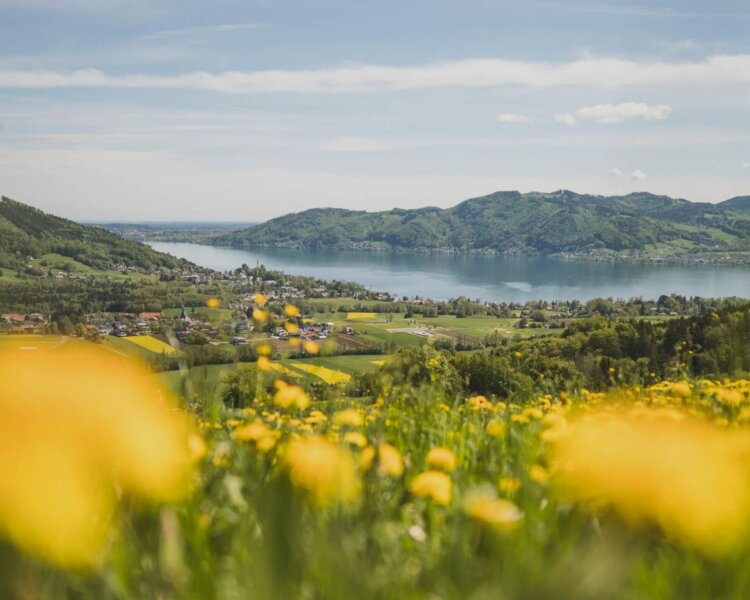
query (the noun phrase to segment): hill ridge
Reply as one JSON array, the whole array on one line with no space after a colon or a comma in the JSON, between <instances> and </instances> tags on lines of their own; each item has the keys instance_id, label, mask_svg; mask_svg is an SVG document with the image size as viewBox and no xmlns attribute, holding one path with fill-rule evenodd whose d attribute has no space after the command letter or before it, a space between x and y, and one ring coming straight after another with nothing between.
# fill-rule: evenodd
<instances>
[{"instance_id":1,"label":"hill ridge","mask_svg":"<svg viewBox=\"0 0 750 600\"><path fill-rule=\"evenodd\" d=\"M541 254L616 252L705 252L750 250L750 200L745 211L743 197L716 204L641 192L617 196L582 194L568 190L522 193L512 189L464 200L449 208L394 209L372 212L332 208L317 208L281 216L250 228L217 236L211 243L236 247L274 247L435 251Z\"/></svg>"}]
</instances>

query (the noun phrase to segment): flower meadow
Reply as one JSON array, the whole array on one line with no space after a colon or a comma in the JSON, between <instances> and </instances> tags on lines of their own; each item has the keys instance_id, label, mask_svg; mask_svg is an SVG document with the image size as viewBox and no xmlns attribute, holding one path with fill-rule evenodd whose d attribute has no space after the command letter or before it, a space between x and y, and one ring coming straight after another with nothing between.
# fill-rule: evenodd
<instances>
[{"instance_id":1,"label":"flower meadow","mask_svg":"<svg viewBox=\"0 0 750 600\"><path fill-rule=\"evenodd\" d=\"M307 390L268 363L257 366L231 407L220 401L182 406L137 365L91 345L55 353L2 355L0 365L0 597L39 598L591 598L748 598L750 589L750 381L683 380L595 393L587 391L540 393L522 404L494 397L451 395L438 385L397 385L384 377L376 394L353 399L342 385ZM439 370L438 360L422 367Z\"/></svg>"}]
</instances>

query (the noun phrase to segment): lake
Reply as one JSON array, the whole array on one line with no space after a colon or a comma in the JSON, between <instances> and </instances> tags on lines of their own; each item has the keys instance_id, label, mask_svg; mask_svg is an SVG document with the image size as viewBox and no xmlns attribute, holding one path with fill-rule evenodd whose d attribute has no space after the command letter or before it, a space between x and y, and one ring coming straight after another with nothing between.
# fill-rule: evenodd
<instances>
[{"instance_id":1,"label":"lake","mask_svg":"<svg viewBox=\"0 0 750 600\"><path fill-rule=\"evenodd\" d=\"M259 263L270 269L330 280L356 281L373 290L388 291L400 296L418 296L436 299L446 299L460 296L491 301L562 300L576 299L583 300L599 297L629 298L638 296L653 299L663 294L676 293L687 296L717 297L750 295L750 266L692 266L614 263L569 260L539 257L420 254L315 250L265 249L244 250L187 243L148 242L153 248L216 270L230 270L246 264L252 267Z\"/></svg>"}]
</instances>

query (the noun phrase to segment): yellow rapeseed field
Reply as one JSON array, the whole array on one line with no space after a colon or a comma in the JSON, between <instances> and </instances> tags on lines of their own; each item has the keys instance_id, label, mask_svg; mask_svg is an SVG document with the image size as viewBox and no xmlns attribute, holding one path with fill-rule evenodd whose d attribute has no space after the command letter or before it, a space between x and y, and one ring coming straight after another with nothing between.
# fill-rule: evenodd
<instances>
[{"instance_id":1,"label":"yellow rapeseed field","mask_svg":"<svg viewBox=\"0 0 750 600\"><path fill-rule=\"evenodd\" d=\"M151 336L126 336L124 339L154 353L161 354L171 355L176 353L176 351L173 347L158 339Z\"/></svg>"},{"instance_id":2,"label":"yellow rapeseed field","mask_svg":"<svg viewBox=\"0 0 750 600\"><path fill-rule=\"evenodd\" d=\"M347 383L352 378L349 374L317 365L302 363L295 363L294 367L311 374L321 379L328 384Z\"/></svg>"}]
</instances>

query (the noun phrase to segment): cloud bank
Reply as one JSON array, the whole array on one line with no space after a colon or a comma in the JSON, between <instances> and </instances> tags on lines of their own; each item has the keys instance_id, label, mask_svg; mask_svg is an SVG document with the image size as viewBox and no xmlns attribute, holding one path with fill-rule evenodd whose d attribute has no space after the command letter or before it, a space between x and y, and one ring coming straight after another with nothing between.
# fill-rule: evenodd
<instances>
[{"instance_id":1,"label":"cloud bank","mask_svg":"<svg viewBox=\"0 0 750 600\"><path fill-rule=\"evenodd\" d=\"M582 108L573 113L559 113L555 115L555 120L566 125L574 125L579 121L592 121L605 124L618 123L631 119L658 120L666 119L672 111L671 107L665 104L657 105L650 105L640 102L628 102L617 104L601 104Z\"/></svg>"},{"instance_id":2,"label":"cloud bank","mask_svg":"<svg viewBox=\"0 0 750 600\"><path fill-rule=\"evenodd\" d=\"M622 87L652 85L713 85L750 83L750 54L712 56L699 62L650 62L611 58L590 58L561 63L515 61L491 58L448 61L415 66L385 66L366 64L350 64L333 68L300 70L229 71L218 73L200 71L173 75L154 75L144 74L112 75L96 69L84 69L66 72L46 70L0 70L0 88L42 89L47 88L140 88L196 90L233 94L285 93L351 93L412 90L445 87L464 87L527 86L540 88L562 86Z\"/></svg>"}]
</instances>

